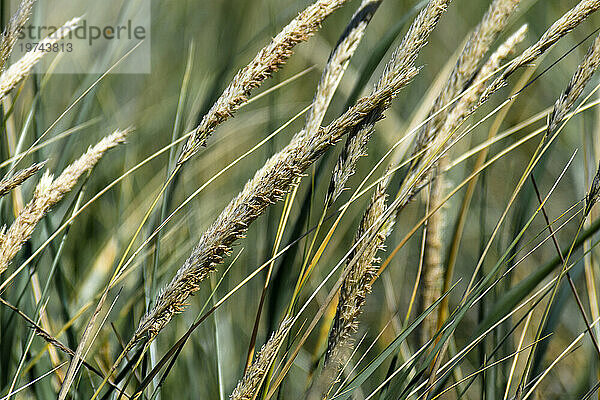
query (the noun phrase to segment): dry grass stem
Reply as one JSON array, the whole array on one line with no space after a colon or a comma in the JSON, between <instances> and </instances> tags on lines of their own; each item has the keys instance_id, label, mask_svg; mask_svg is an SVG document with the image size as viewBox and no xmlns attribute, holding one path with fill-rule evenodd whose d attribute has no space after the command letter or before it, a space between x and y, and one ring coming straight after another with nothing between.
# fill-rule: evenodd
<instances>
[{"instance_id":1,"label":"dry grass stem","mask_svg":"<svg viewBox=\"0 0 600 400\"><path fill-rule=\"evenodd\" d=\"M432 0L414 21L401 45L394 53L381 78L370 95L361 98L357 103L331 124L312 135L297 134L287 146L268 161L245 186L241 193L231 201L215 221L202 236L199 243L168 285L161 291L152 308L142 319L134 336L135 342L147 335L150 340L170 321L173 315L182 311L189 296L198 290L200 282L206 278L232 249L232 245L240 238L244 237L249 225L265 211L268 206L282 199L290 189L295 179L299 176L328 149L350 131L376 115L380 115L390 104L396 93L417 74L418 70L414 65L418 52L425 44L429 35L443 14L451 0Z\"/></svg>"},{"instance_id":2,"label":"dry grass stem","mask_svg":"<svg viewBox=\"0 0 600 400\"><path fill-rule=\"evenodd\" d=\"M65 194L72 190L81 176L92 169L104 154L108 150L124 142L126 136L131 130L118 130L104 138L97 144L69 166L55 179L48 171L41 178L35 190L33 198L19 214L7 232L0 232L0 274L7 269L9 263L32 234L36 226L49 210L61 200Z\"/></svg>"},{"instance_id":3,"label":"dry grass stem","mask_svg":"<svg viewBox=\"0 0 600 400\"><path fill-rule=\"evenodd\" d=\"M581 94L592 76L600 65L600 35L598 35L588 50L582 62L578 67L567 86L555 103L554 108L549 117L547 137L551 135L569 112L574 104Z\"/></svg>"},{"instance_id":4,"label":"dry grass stem","mask_svg":"<svg viewBox=\"0 0 600 400\"><path fill-rule=\"evenodd\" d=\"M8 193L15 188L19 186L24 182L43 168L46 162L36 163L27 168L20 170L10 177L4 177L0 183L0 197L2 197Z\"/></svg>"},{"instance_id":5,"label":"dry grass stem","mask_svg":"<svg viewBox=\"0 0 600 400\"><path fill-rule=\"evenodd\" d=\"M34 321L24 313L18 308L4 300L5 299L0 298L0 303L1 303L8 307L24 319L30 326L34 333L45 341L49 344L55 347L63 352L68 355L73 356L74 354L73 350L69 348L53 336L42 327Z\"/></svg>"},{"instance_id":6,"label":"dry grass stem","mask_svg":"<svg viewBox=\"0 0 600 400\"><path fill-rule=\"evenodd\" d=\"M283 29L267 46L260 50L253 60L246 66L238 72L223 93L203 118L200 124L189 138L183 148L178 160L178 164L183 163L195 154L215 128L229 118L240 106L246 102L251 90L256 88L283 64L291 56L293 47L306 40L318 30L322 22L333 12L344 4L348 0L318 0L302 12Z\"/></svg>"},{"instance_id":7,"label":"dry grass stem","mask_svg":"<svg viewBox=\"0 0 600 400\"><path fill-rule=\"evenodd\" d=\"M49 52L44 50L46 48L57 42L68 35L76 27L80 20L79 18L74 18L66 23L51 35L42 40L36 48L30 51L9 67L0 77L0 100L4 98L8 93L30 74L34 66Z\"/></svg>"}]
</instances>

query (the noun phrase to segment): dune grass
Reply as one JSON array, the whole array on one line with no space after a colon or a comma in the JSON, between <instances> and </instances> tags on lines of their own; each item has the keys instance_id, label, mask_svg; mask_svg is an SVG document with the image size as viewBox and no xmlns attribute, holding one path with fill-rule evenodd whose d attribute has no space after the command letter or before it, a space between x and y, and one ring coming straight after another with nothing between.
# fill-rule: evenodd
<instances>
[{"instance_id":1,"label":"dune grass","mask_svg":"<svg viewBox=\"0 0 600 400\"><path fill-rule=\"evenodd\" d=\"M153 68L151 74L112 74L138 47L102 56L109 61L101 75L34 73L41 58L53 55L35 50L18 59L11 57L21 30L44 15L38 2L22 0L14 15L5 15L0 51L0 92L3 138L0 151L0 399L31 398L150 399L185 397L219 399L455 399L594 398L600 389L600 306L598 302L600 165L598 70L600 65L599 0L545 2L538 0L431 0L402 2L358 0L187 2L168 0L153 5L152 46ZM65 25L45 41L53 43L65 38L84 18L64 14Z\"/></svg>"}]
</instances>

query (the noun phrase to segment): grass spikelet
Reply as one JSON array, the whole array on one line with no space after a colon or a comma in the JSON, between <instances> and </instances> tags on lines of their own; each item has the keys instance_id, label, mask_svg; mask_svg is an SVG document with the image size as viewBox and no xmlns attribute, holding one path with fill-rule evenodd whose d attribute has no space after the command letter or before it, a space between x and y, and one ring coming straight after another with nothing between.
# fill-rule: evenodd
<instances>
[{"instance_id":1,"label":"grass spikelet","mask_svg":"<svg viewBox=\"0 0 600 400\"><path fill-rule=\"evenodd\" d=\"M243 377L238 383L230 397L233 400L251 400L255 397L263 382L266 375L274 361L280 348L292 325L292 318L283 321L278 329L272 335L268 341L264 344L250 367L246 371Z\"/></svg>"},{"instance_id":2,"label":"grass spikelet","mask_svg":"<svg viewBox=\"0 0 600 400\"><path fill-rule=\"evenodd\" d=\"M385 224L365 250L359 257L359 260L349 272L340 290L340 296L331 332L329 336L326 357L327 362L339 346L340 342L347 340L352 332L356 331L357 323L357 318L365 301L366 295L370 292L371 284L377 272L378 268L373 265L376 261L376 253L383 248L383 243L391 231L391 225ZM365 234L383 214L386 208L386 195L385 191L389 182L389 178L385 178L377 187L367 208L362 218L358 229L354 237L353 246L362 239ZM352 260L357 254L353 253L349 255L348 260Z\"/></svg>"},{"instance_id":3,"label":"grass spikelet","mask_svg":"<svg viewBox=\"0 0 600 400\"><path fill-rule=\"evenodd\" d=\"M364 0L354 15L331 55L318 86L312 108L307 117L305 132L312 132L320 126L331 99L348 64L350 59L363 36L368 23L382 1ZM354 168L341 168L339 160L333 174L326 202L329 207L340 194L348 177L343 175L347 173L354 174ZM348 153L348 141L352 140L353 145L362 139L361 149L365 146L370 134L365 132L364 128L358 128L359 132L364 133L356 140L356 133L350 133L342 153ZM357 151L349 155L355 155L358 159L363 152Z\"/></svg>"},{"instance_id":4,"label":"grass spikelet","mask_svg":"<svg viewBox=\"0 0 600 400\"><path fill-rule=\"evenodd\" d=\"M374 129L374 125L382 116L382 110L374 110L365 118L363 123L357 126L349 133L344 147L333 171L327 195L327 205L330 206L341 194L348 179L354 174L356 165L360 157L366 154L366 146ZM426 22L427 18L434 14L421 12L407 33L402 43L394 53L390 61L386 66L386 70L374 89L376 91L384 87L389 79L398 79L399 77L392 74L387 74L387 69L405 70L407 75L402 79L410 80L412 74L418 73L414 66L419 51L425 44L430 32L424 27L432 25ZM444 7L448 4L439 4L440 7ZM433 6L430 2L428 7Z\"/></svg>"},{"instance_id":5,"label":"grass spikelet","mask_svg":"<svg viewBox=\"0 0 600 400\"><path fill-rule=\"evenodd\" d=\"M591 77L600 65L600 35L598 35L588 50L583 60L572 77L566 88L559 97L556 102L553 110L549 117L547 137L552 134L568 113L585 88Z\"/></svg>"},{"instance_id":6,"label":"grass spikelet","mask_svg":"<svg viewBox=\"0 0 600 400\"><path fill-rule=\"evenodd\" d=\"M7 269L9 263L32 234L36 226L49 210L61 200L65 194L71 191L81 176L92 169L104 154L108 150L124 142L126 136L131 130L117 130L112 134L102 139L99 143L92 147L83 155L69 166L56 178L47 172L43 175L36 187L33 198L19 214L8 230L3 234L0 243L0 274Z\"/></svg>"},{"instance_id":7,"label":"grass spikelet","mask_svg":"<svg viewBox=\"0 0 600 400\"><path fill-rule=\"evenodd\" d=\"M240 238L244 237L249 225L265 211L268 206L282 199L296 179L328 149L350 131L375 115L380 115L390 104L396 93L417 74L418 70L414 64L419 50L425 45L427 38L443 14L451 0L432 0L414 21L405 38L388 63L381 78L370 95L361 98L356 104L328 126L320 129L312 135L297 134L286 147L270 159L266 163L245 186L241 193L234 198L202 236L198 244L172 280L159 294L152 309L143 317L134 336L134 341L138 341L147 335L150 340L170 321L173 315L182 311L188 297L198 290L200 282L206 278L232 249L232 245Z\"/></svg>"},{"instance_id":8,"label":"grass spikelet","mask_svg":"<svg viewBox=\"0 0 600 400\"><path fill-rule=\"evenodd\" d=\"M27 53L0 75L0 99L2 99L15 87L30 74L33 68L48 52L43 50L65 37L78 25L80 18L74 18L66 23L51 35L42 40L36 48Z\"/></svg>"},{"instance_id":9,"label":"grass spikelet","mask_svg":"<svg viewBox=\"0 0 600 400\"><path fill-rule=\"evenodd\" d=\"M8 193L15 188L19 186L24 182L43 168L46 162L42 162L40 163L36 163L27 168L18 171L12 176L3 178L0 182L0 197L2 197Z\"/></svg>"},{"instance_id":10,"label":"grass spikelet","mask_svg":"<svg viewBox=\"0 0 600 400\"><path fill-rule=\"evenodd\" d=\"M488 84L491 74L498 69L502 61L512 53L517 45L524 39L528 29L527 25L524 25L507 39L490 57L482 67L474 79L472 86L468 88L448 115L443 125L433 141L430 145L426 153L422 158L424 160L434 160L438 157L438 153L443 152L444 148L451 144L451 137L455 132L456 129L464 119L471 115L481 102L481 97L489 87ZM423 187L427 180L435 178L433 176L425 177L425 175L420 175L419 182L415 188L418 189ZM432 170L435 167L435 162L432 164L426 161L421 164L421 168ZM418 175L421 171L416 166L410 170Z\"/></svg>"},{"instance_id":11,"label":"grass spikelet","mask_svg":"<svg viewBox=\"0 0 600 400\"><path fill-rule=\"evenodd\" d=\"M327 207L331 206L341 194L345 188L345 185L348 180L355 172L356 165L360 157L366 155L366 148L374 129L375 122L381 117L376 113L369 117L369 120L353 129L349 134L344 146L332 173L327 196Z\"/></svg>"},{"instance_id":12,"label":"grass spikelet","mask_svg":"<svg viewBox=\"0 0 600 400\"><path fill-rule=\"evenodd\" d=\"M553 24L540 38L536 43L528 48L512 62L504 71L486 90L481 99L481 102L486 101L493 93L504 85L508 77L521 67L530 63L536 59L552 46L559 40L582 22L591 14L600 8L600 0L581 0L578 4L567 12Z\"/></svg>"},{"instance_id":13,"label":"grass spikelet","mask_svg":"<svg viewBox=\"0 0 600 400\"><path fill-rule=\"evenodd\" d=\"M365 30L373 15L381 3L381 0L363 0L360 6L353 16L350 22L341 36L330 56L317 88L311 109L309 111L306 118L305 133L310 134L315 131L320 127L331 100L346 69L347 69L350 59L354 53L364 34Z\"/></svg>"},{"instance_id":14,"label":"grass spikelet","mask_svg":"<svg viewBox=\"0 0 600 400\"><path fill-rule=\"evenodd\" d=\"M178 164L182 164L195 154L215 128L229 118L242 104L246 102L251 90L256 88L283 64L291 56L293 47L306 40L319 29L322 22L333 12L344 4L348 0L318 0L302 12L283 29L267 46L260 50L253 60L246 66L238 72L223 93L204 117L184 146L178 160Z\"/></svg>"},{"instance_id":15,"label":"grass spikelet","mask_svg":"<svg viewBox=\"0 0 600 400\"><path fill-rule=\"evenodd\" d=\"M422 150L431 140L443 123L447 115L447 112L439 112L442 108L452 101L452 99L462 92L478 71L484 57L499 34L503 31L507 24L510 16L519 4L521 0L495 0L490 6L481 21L470 35L445 85L430 110L429 117L433 117L419 132L415 154Z\"/></svg>"},{"instance_id":16,"label":"grass spikelet","mask_svg":"<svg viewBox=\"0 0 600 400\"><path fill-rule=\"evenodd\" d=\"M25 0L21 1L17 10L10 20L2 35L2 39L0 43L0 71L4 70L4 68L11 54L17 40L19 34L30 17L35 0Z\"/></svg>"},{"instance_id":17,"label":"grass spikelet","mask_svg":"<svg viewBox=\"0 0 600 400\"><path fill-rule=\"evenodd\" d=\"M392 55L390 60L386 65L381 77L375 86L374 93L381 92L392 89L394 93L401 88L406 81L411 79L418 71L415 65L416 59L420 51L426 44L430 34L452 0L447 1L439 0L433 0L428 3L426 8L418 15L406 34L402 42Z\"/></svg>"},{"instance_id":18,"label":"grass spikelet","mask_svg":"<svg viewBox=\"0 0 600 400\"><path fill-rule=\"evenodd\" d=\"M348 263L356 257L358 251L362 251L356 263L347 265L351 268L347 273L341 287L336 312L328 338L323 369L311 388L308 398L312 399L323 398L334 382L340 368L345 364L353 346L352 335L357 330L359 317L367 296L371 291L372 283L377 275L378 267L374 264L378 263L377 252L383 249L385 241L391 231L394 222L394 218L389 218L365 248L357 246L347 259ZM389 184L391 175L386 172L386 176L377 186L369 204L365 211L353 240L352 247L364 239L366 234L382 216L386 209L386 190Z\"/></svg>"},{"instance_id":19,"label":"grass spikelet","mask_svg":"<svg viewBox=\"0 0 600 400\"><path fill-rule=\"evenodd\" d=\"M473 112L477 106L491 79L492 74L499 68L501 64L510 54L514 52L517 45L523 41L528 30L528 25L523 25L504 42L498 48L489 58L484 64L473 80L473 84L469 87L448 115L440 134L441 138L446 138L459 126L461 122Z\"/></svg>"}]
</instances>

